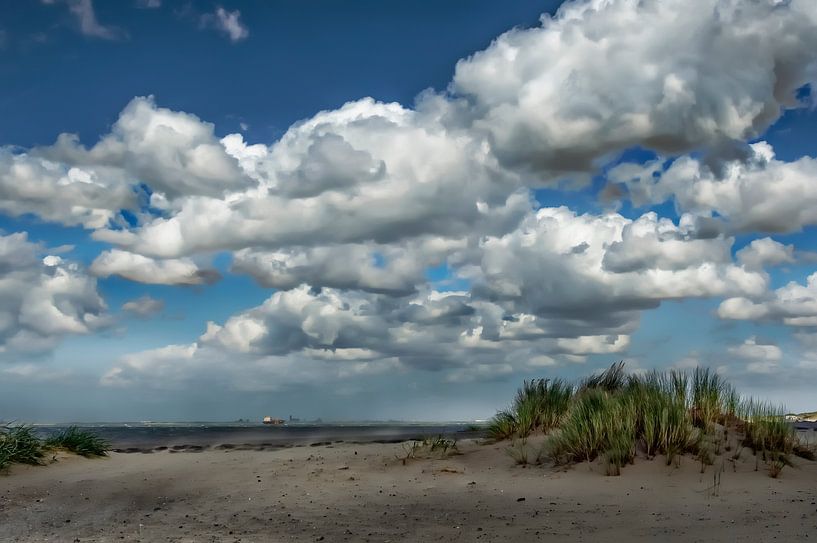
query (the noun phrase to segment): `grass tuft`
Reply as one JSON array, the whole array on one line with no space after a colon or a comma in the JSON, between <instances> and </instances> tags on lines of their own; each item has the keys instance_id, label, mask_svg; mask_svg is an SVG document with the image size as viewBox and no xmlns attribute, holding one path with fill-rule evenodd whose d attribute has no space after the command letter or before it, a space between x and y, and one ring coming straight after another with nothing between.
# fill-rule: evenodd
<instances>
[{"instance_id":1,"label":"grass tuft","mask_svg":"<svg viewBox=\"0 0 817 543\"><path fill-rule=\"evenodd\" d=\"M71 426L58 434L49 438L45 442L45 446L52 449L62 449L87 457L106 456L110 446L109 442L94 433Z\"/></svg>"},{"instance_id":2,"label":"grass tuft","mask_svg":"<svg viewBox=\"0 0 817 543\"><path fill-rule=\"evenodd\" d=\"M525 438L536 432L546 432L559 425L568 410L573 394L573 388L566 382L561 380L536 379L529 381L525 381L522 387L518 390L512 408L501 411L492 418L487 428L488 437L496 441L517 437Z\"/></svg>"},{"instance_id":3,"label":"grass tuft","mask_svg":"<svg viewBox=\"0 0 817 543\"><path fill-rule=\"evenodd\" d=\"M35 436L31 427L26 425L7 424L0 427L0 470L6 469L11 463L19 463L35 465L41 464L45 451L42 442Z\"/></svg>"},{"instance_id":4,"label":"grass tuft","mask_svg":"<svg viewBox=\"0 0 817 543\"><path fill-rule=\"evenodd\" d=\"M584 379L578 386L580 392L589 389L600 389L609 392L616 392L624 388L628 380L625 371L625 365L623 361L620 361L611 365L607 370Z\"/></svg>"}]
</instances>

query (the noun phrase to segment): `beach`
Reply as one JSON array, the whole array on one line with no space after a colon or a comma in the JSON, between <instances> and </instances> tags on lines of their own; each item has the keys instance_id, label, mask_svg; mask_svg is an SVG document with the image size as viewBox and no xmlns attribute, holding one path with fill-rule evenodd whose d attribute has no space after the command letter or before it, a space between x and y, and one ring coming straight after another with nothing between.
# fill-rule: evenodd
<instances>
[{"instance_id":1,"label":"beach","mask_svg":"<svg viewBox=\"0 0 817 543\"><path fill-rule=\"evenodd\" d=\"M111 453L107 458L89 459L61 454L46 466L13 466L7 475L0 476L0 541L65 541L69 542L152 541L192 542L197 541L261 542L308 541L634 541L799 541L817 538L817 463L795 458L793 467L785 467L777 480L768 476L763 465L755 472L755 458L748 449L733 463L726 454L704 469L692 456L684 456L679 465L666 466L663 457L637 459L622 470L621 476L606 476L601 463L581 463L569 467L516 465L506 451L508 443L488 444L477 439L459 440L455 454L419 449L411 459L409 443L317 443L270 449L259 445L217 444L207 447L164 447L129 453Z\"/></svg>"}]
</instances>

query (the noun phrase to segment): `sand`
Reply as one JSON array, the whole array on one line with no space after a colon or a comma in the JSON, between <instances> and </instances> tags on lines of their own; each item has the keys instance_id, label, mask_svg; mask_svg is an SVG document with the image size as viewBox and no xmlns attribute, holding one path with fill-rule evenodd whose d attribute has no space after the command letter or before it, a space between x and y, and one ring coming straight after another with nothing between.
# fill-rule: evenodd
<instances>
[{"instance_id":1,"label":"sand","mask_svg":"<svg viewBox=\"0 0 817 543\"><path fill-rule=\"evenodd\" d=\"M755 470L755 458L746 450L735 464L721 457L701 475L699 463L686 456L679 467L667 467L662 459L639 459L618 477L605 476L602 464L582 464L567 468L516 466L505 451L506 445L486 445L470 440L459 445L462 454L445 458L409 459L405 465L396 457L405 455L403 444L336 444L271 450L208 449L198 452L112 453L109 458L95 460L66 456L45 467L14 466L8 475L0 477L0 541L185 541L271 542L286 541L478 541L482 542L527 541L802 541L817 538L817 462L798 460L795 468L786 467L778 480ZM718 471L722 473L719 488L713 484Z\"/></svg>"}]
</instances>

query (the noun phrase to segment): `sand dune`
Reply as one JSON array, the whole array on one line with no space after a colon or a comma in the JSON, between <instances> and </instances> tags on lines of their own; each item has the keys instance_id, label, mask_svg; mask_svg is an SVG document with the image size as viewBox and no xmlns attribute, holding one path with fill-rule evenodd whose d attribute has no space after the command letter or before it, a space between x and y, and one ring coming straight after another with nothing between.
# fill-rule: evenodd
<instances>
[{"instance_id":1,"label":"sand dune","mask_svg":"<svg viewBox=\"0 0 817 543\"><path fill-rule=\"evenodd\" d=\"M701 475L699 464L687 456L678 467L667 467L661 459L639 459L618 477L605 477L602 465L582 464L568 468L514 466L503 445L483 445L470 441L459 444L461 455L444 458L397 460L406 453L402 444L335 444L260 451L226 447L213 448L196 453L160 451L149 454L114 453L101 461L66 456L46 467L14 466L9 475L0 477L0 541L230 541L234 542L323 541L622 541L645 540L682 541L796 541L817 538L817 462L797 461L796 468L785 468L779 480L755 470L755 459L747 450L735 464L721 457ZM717 472L721 472L719 488L714 485Z\"/></svg>"}]
</instances>

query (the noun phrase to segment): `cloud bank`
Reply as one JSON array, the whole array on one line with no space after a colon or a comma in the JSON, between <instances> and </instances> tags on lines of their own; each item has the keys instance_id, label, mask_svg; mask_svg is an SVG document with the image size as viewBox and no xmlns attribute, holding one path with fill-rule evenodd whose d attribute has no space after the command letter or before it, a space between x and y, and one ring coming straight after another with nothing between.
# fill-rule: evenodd
<instances>
[{"instance_id":1,"label":"cloud bank","mask_svg":"<svg viewBox=\"0 0 817 543\"><path fill-rule=\"evenodd\" d=\"M733 254L735 234L796 232L816 223L815 160L779 161L768 143L754 141L789 108L803 107L797 93L817 80L817 10L811 0L701 0L693 9L683 0L588 0L568 2L534 28L510 30L482 51L458 62L447 90L422 92L412 107L363 98L299 121L271 144L246 142L240 133L218 137L214 126L194 115L160 107L153 97L134 97L105 136L89 147L67 133L46 147L0 149L0 209L11 215L34 214L45 220L90 230L94 239L112 245L94 260L89 272L100 277L115 275L137 282L170 285L202 285L217 278L205 263L218 251L232 254L232 273L247 274L274 291L264 303L207 326L196 340L123 356L101 380L105 385L170 387L206 377L239 388L261 388L388 371L436 370L452 381L492 379L548 365L581 362L594 355L626 353L643 313L671 300L716 299L719 318L779 321L792 326L817 326L813 279L774 290L767 268L794 262L795 248L766 237ZM679 211L677 221L650 211L629 218L618 212L581 213L563 206L539 206L532 191L540 187L582 187L602 171L621 198L640 207L672 201ZM99 302L68 311L63 326L42 331L46 335L86 332L105 306ZM753 360L757 371L781 361L773 349L751 340L729 351L736 358ZM238 14L219 8L209 20L235 42L249 36ZM657 160L605 169L631 148L655 152ZM29 282L49 275L32 263Z\"/></svg>"}]
</instances>

